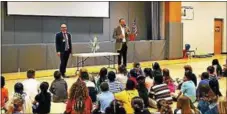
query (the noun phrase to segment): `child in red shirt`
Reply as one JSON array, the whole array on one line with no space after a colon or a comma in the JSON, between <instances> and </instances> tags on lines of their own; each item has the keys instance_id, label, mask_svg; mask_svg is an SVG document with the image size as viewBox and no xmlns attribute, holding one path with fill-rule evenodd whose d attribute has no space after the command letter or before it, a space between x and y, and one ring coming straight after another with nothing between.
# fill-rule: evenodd
<instances>
[{"instance_id":1,"label":"child in red shirt","mask_svg":"<svg viewBox=\"0 0 227 114\"><path fill-rule=\"evenodd\" d=\"M91 114L92 108L92 101L88 93L88 88L87 88L85 83L79 78L71 87L68 101L67 102L66 109L65 113L68 114Z\"/></svg>"},{"instance_id":2,"label":"child in red shirt","mask_svg":"<svg viewBox=\"0 0 227 114\"><path fill-rule=\"evenodd\" d=\"M136 88L137 85L138 84L136 78L137 80L138 75L136 70L135 69L131 69L129 74L129 78L128 79L133 81L135 85Z\"/></svg>"},{"instance_id":3,"label":"child in red shirt","mask_svg":"<svg viewBox=\"0 0 227 114\"><path fill-rule=\"evenodd\" d=\"M5 111L5 104L8 100L9 99L8 96L8 89L4 87L5 85L5 79L2 75L1 78L1 112L2 110Z\"/></svg>"}]
</instances>

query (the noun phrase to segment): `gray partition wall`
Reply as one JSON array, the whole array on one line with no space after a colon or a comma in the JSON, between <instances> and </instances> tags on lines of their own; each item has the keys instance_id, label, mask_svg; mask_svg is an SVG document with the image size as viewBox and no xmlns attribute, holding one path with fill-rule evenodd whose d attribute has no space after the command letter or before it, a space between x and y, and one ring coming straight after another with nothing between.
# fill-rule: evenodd
<instances>
[{"instance_id":1,"label":"gray partition wall","mask_svg":"<svg viewBox=\"0 0 227 114\"><path fill-rule=\"evenodd\" d=\"M100 48L99 52L114 52L114 39L112 38L113 30L118 24L118 20L123 17L126 21L130 29L135 18L138 29L138 35L136 39L137 41L133 41L128 43L128 62L157 60L164 59L165 57L166 44L168 44L165 40L149 41L139 41L149 39L150 35L149 27L150 21L148 17L151 12L151 2L142 2L110 2L110 18L92 18L70 17L25 16L8 16L6 10L6 2L1 2L1 40L2 45L1 58L2 72L15 72L19 70L24 71L31 68L38 70L51 69L58 69L60 61L58 56L56 55L55 46L55 34L59 31L61 23L66 23L68 27L68 31L72 34L73 49L73 53L90 52L90 49L88 45L91 39L95 36L97 36L100 43ZM90 58L84 65L101 65L106 64L109 62L103 58ZM67 67L73 67L75 60L72 58L70 58Z\"/></svg>"},{"instance_id":2,"label":"gray partition wall","mask_svg":"<svg viewBox=\"0 0 227 114\"><path fill-rule=\"evenodd\" d=\"M151 51L150 49L151 55L151 60L161 60L165 59L166 55L166 48L167 50L166 44L166 40L152 40L151 45Z\"/></svg>"},{"instance_id":3,"label":"gray partition wall","mask_svg":"<svg viewBox=\"0 0 227 114\"><path fill-rule=\"evenodd\" d=\"M1 46L1 71L4 72L14 72L18 71L19 65L19 51L18 47L20 46L14 45L4 45L6 46ZM26 62L25 64L27 64Z\"/></svg>"},{"instance_id":4,"label":"gray partition wall","mask_svg":"<svg viewBox=\"0 0 227 114\"><path fill-rule=\"evenodd\" d=\"M138 61L136 62L143 61L149 61L151 57L150 58L151 53L150 55L151 51L150 53L151 48L151 44L150 41L140 41L138 42L134 42L135 48L133 49L135 49L133 53L134 53L134 61Z\"/></svg>"},{"instance_id":5,"label":"gray partition wall","mask_svg":"<svg viewBox=\"0 0 227 114\"><path fill-rule=\"evenodd\" d=\"M22 71L26 71L28 69L44 70L47 69L55 69L59 68L60 59L59 58L56 54L55 44L51 43L46 43L48 44L24 44L26 45L16 44L13 45L9 44L3 44L2 47L2 71L3 73L8 72L17 72L18 70ZM164 58L165 56L164 54L165 40L158 40L156 41L133 41L128 43L128 62L132 62L156 60L160 60ZM86 43L73 43L72 47L73 49L73 53L82 53L91 52L90 47L89 49L89 44L88 42ZM85 63L86 66L95 65L101 65L108 64L108 61L104 58L101 57L97 58L92 58L88 59ZM114 42L100 42L100 50L97 52L114 52ZM70 57L67 68L74 67L75 65L75 58Z\"/></svg>"},{"instance_id":6,"label":"gray partition wall","mask_svg":"<svg viewBox=\"0 0 227 114\"><path fill-rule=\"evenodd\" d=\"M166 42L167 40L166 49L166 58L169 59L177 59L182 58L183 54L183 49L182 51L183 47L183 23L177 22L171 22L167 24L166 25Z\"/></svg>"}]
</instances>

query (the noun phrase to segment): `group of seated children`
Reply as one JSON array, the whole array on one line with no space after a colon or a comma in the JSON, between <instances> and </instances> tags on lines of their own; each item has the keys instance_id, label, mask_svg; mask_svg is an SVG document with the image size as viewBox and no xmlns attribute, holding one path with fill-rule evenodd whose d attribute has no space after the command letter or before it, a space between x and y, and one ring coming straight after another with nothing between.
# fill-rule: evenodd
<instances>
[{"instance_id":1,"label":"group of seated children","mask_svg":"<svg viewBox=\"0 0 227 114\"><path fill-rule=\"evenodd\" d=\"M217 59L212 61L212 65L207 67L207 71L202 73L200 82L198 84L196 76L193 72L191 65L185 65L184 68L185 72L181 82L177 83L170 75L170 70L166 68L162 69L156 61L151 68L145 68L143 71L139 63L135 63L133 68L128 72L124 66L119 66L119 75L112 71L108 72L107 68L102 68L99 73L99 75L94 78L88 74L87 69L83 68L80 70L79 77L72 85L68 92L68 86L66 81L62 77L59 71L54 71L54 79L49 88L48 82L43 82L41 83L35 79L35 70L27 70L27 79L22 82L17 82L14 86L14 92L12 96L8 98L8 91L5 87L5 80L3 76L1 76L1 109L2 113L13 114L31 113L44 114L50 113L51 109L51 102L60 103L66 103L65 114L152 114L149 110L151 108L157 109L157 112L152 112L156 114L227 114L227 102L226 97L220 101L218 100L222 95L219 89L219 78L224 75L221 67ZM177 101L176 109L172 109L172 102ZM198 106L194 106L195 102L198 102Z\"/></svg>"}]
</instances>

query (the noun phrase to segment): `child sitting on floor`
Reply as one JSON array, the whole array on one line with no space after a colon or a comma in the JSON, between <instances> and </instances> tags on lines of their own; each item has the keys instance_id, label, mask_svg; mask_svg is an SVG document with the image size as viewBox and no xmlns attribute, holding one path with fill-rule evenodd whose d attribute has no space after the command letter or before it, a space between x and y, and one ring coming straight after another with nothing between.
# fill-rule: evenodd
<instances>
[{"instance_id":1,"label":"child sitting on floor","mask_svg":"<svg viewBox=\"0 0 227 114\"><path fill-rule=\"evenodd\" d=\"M134 114L151 114L148 109L147 110L144 106L144 102L142 98L138 97L135 97L133 98L131 103L134 110Z\"/></svg>"},{"instance_id":2,"label":"child sitting on floor","mask_svg":"<svg viewBox=\"0 0 227 114\"><path fill-rule=\"evenodd\" d=\"M24 87L22 83L19 82L15 84L14 87L14 92L12 97L10 97L8 104L7 114L13 114L11 113L15 114L30 113L32 113L32 101L31 97L27 95L24 91Z\"/></svg>"},{"instance_id":3,"label":"child sitting on floor","mask_svg":"<svg viewBox=\"0 0 227 114\"><path fill-rule=\"evenodd\" d=\"M47 114L50 113L51 103L51 94L48 92L47 91L49 87L49 84L46 82L42 82L40 86L40 88L41 92L37 95L36 94L35 101L32 103L34 104L33 107L33 113L43 114Z\"/></svg>"},{"instance_id":4,"label":"child sitting on floor","mask_svg":"<svg viewBox=\"0 0 227 114\"><path fill-rule=\"evenodd\" d=\"M112 71L111 70L108 74L108 79L109 91L113 93L117 93L123 90L124 89L122 83L121 83L117 80L116 79L116 74Z\"/></svg>"},{"instance_id":5,"label":"child sitting on floor","mask_svg":"<svg viewBox=\"0 0 227 114\"><path fill-rule=\"evenodd\" d=\"M52 83L50 89L50 91L53 95L53 102L65 102L67 99L68 94L67 91L68 87L66 82L65 80L61 78L61 72L57 71L54 72L54 77L55 79Z\"/></svg>"},{"instance_id":6,"label":"child sitting on floor","mask_svg":"<svg viewBox=\"0 0 227 114\"><path fill-rule=\"evenodd\" d=\"M171 93L175 93L175 86L173 80L170 76L169 70L165 68L164 70L163 68L163 73L164 83L166 83Z\"/></svg>"},{"instance_id":7,"label":"child sitting on floor","mask_svg":"<svg viewBox=\"0 0 227 114\"><path fill-rule=\"evenodd\" d=\"M220 64L219 63L218 59L213 59L212 64L212 65L215 69L215 72L214 72L219 78L222 74L222 68Z\"/></svg>"},{"instance_id":8,"label":"child sitting on floor","mask_svg":"<svg viewBox=\"0 0 227 114\"><path fill-rule=\"evenodd\" d=\"M5 104L8 100L9 99L8 96L8 90L5 86L4 88L5 84L5 79L2 75L1 78L1 112L4 113L6 112L6 109Z\"/></svg>"},{"instance_id":9,"label":"child sitting on floor","mask_svg":"<svg viewBox=\"0 0 227 114\"><path fill-rule=\"evenodd\" d=\"M89 95L92 100L93 104L94 103L97 101L97 97L98 91L95 85L95 83L89 80L89 75L86 69L84 67L82 71L81 69L80 76L81 79L84 83L85 81L86 86L88 89Z\"/></svg>"},{"instance_id":10,"label":"child sitting on floor","mask_svg":"<svg viewBox=\"0 0 227 114\"><path fill-rule=\"evenodd\" d=\"M153 85L153 80L154 82L153 77L153 73L151 68L145 68L144 70L145 78L146 76L145 80L146 86L148 90L149 93L150 89Z\"/></svg>"},{"instance_id":11,"label":"child sitting on floor","mask_svg":"<svg viewBox=\"0 0 227 114\"><path fill-rule=\"evenodd\" d=\"M11 103L8 108L7 114L22 114L23 110L24 112L23 107L24 101L22 95L23 94L15 93L13 96L12 102Z\"/></svg>"},{"instance_id":12,"label":"child sitting on floor","mask_svg":"<svg viewBox=\"0 0 227 114\"><path fill-rule=\"evenodd\" d=\"M158 110L155 114L173 114L173 112L170 106L165 99L162 99L157 102L157 106Z\"/></svg>"},{"instance_id":13,"label":"child sitting on floor","mask_svg":"<svg viewBox=\"0 0 227 114\"><path fill-rule=\"evenodd\" d=\"M136 88L138 90L139 96L143 99L144 105L144 107L148 107L149 105L148 99L149 101L148 96L148 91L145 84L145 76L141 75L137 77L137 80L138 84Z\"/></svg>"},{"instance_id":14,"label":"child sitting on floor","mask_svg":"<svg viewBox=\"0 0 227 114\"><path fill-rule=\"evenodd\" d=\"M137 73L137 75L143 75L143 72L140 66L140 63L139 62L135 62L133 65L134 68L132 69L135 69Z\"/></svg>"}]
</instances>

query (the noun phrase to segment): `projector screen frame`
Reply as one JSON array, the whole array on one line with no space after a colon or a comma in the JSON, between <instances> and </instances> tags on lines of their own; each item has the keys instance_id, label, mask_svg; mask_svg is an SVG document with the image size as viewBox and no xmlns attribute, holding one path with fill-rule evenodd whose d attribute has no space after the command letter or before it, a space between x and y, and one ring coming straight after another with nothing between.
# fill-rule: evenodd
<instances>
[{"instance_id":1,"label":"projector screen frame","mask_svg":"<svg viewBox=\"0 0 227 114\"><path fill-rule=\"evenodd\" d=\"M58 15L60 16L56 15L32 15L18 14L8 14L8 1L6 1L6 15L9 16L24 16L39 17L67 17L71 18L69 17L74 18L102 18L106 19L104 18L109 19L110 17L110 1L108 1L108 17L100 17L102 16L98 17L100 16L95 17L94 15L94 17L88 16L64 16ZM31 1L34 2L42 2L40 1ZM24 2L22 1L16 1L19 2ZM58 1L61 2L65 2L63 1ZM44 2L46 1L41 1ZM88 2L90 1L85 1ZM9 2L11 2L10 0Z\"/></svg>"}]
</instances>

